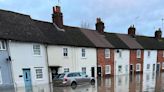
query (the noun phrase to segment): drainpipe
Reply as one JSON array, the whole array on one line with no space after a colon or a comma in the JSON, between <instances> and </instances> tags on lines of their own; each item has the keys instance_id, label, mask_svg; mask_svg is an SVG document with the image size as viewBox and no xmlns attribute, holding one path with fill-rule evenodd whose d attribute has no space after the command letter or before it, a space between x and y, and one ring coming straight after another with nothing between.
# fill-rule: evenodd
<instances>
[{"instance_id":1,"label":"drainpipe","mask_svg":"<svg viewBox=\"0 0 164 92\"><path fill-rule=\"evenodd\" d=\"M49 45L45 44L46 56L46 60L47 62L46 63L48 71L48 77L49 85L51 83L50 76L49 65L48 52L47 48L48 46Z\"/></svg>"},{"instance_id":2,"label":"drainpipe","mask_svg":"<svg viewBox=\"0 0 164 92\"><path fill-rule=\"evenodd\" d=\"M12 62L13 62L12 58L11 58L10 45L11 40L7 40L6 42L6 46L8 51L8 58L9 56L11 60L8 61L10 61L9 64L10 62L11 75L12 79L12 83L14 83L14 87L17 88L17 85L14 78L14 71L12 70L14 70Z\"/></svg>"}]
</instances>

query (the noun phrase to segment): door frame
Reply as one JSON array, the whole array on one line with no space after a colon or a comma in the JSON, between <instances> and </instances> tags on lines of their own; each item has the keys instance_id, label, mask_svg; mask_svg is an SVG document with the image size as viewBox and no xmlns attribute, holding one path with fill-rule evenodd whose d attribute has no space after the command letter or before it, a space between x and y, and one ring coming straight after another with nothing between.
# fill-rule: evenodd
<instances>
[{"instance_id":1,"label":"door frame","mask_svg":"<svg viewBox=\"0 0 164 92\"><path fill-rule=\"evenodd\" d=\"M23 74L24 82L25 88L26 86L26 84L24 76L24 70L29 70L30 72L30 80L31 82L30 87L32 87L32 81L31 77L32 79L31 73L31 69L29 68L23 68L22 71L23 69Z\"/></svg>"},{"instance_id":2,"label":"door frame","mask_svg":"<svg viewBox=\"0 0 164 92\"><path fill-rule=\"evenodd\" d=\"M132 64L131 63L129 67L130 69L129 68L130 74L133 74L134 72L134 65ZM131 67L132 65L132 69L131 71Z\"/></svg>"},{"instance_id":3,"label":"door frame","mask_svg":"<svg viewBox=\"0 0 164 92\"><path fill-rule=\"evenodd\" d=\"M1 80L0 84L3 84L2 78L2 74L1 67L0 68L0 82Z\"/></svg>"}]
</instances>

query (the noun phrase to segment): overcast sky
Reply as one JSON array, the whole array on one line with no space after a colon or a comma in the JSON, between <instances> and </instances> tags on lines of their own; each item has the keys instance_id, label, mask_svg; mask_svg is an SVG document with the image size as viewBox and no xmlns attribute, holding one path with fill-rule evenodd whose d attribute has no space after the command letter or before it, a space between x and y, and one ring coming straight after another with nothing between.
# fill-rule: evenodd
<instances>
[{"instance_id":1,"label":"overcast sky","mask_svg":"<svg viewBox=\"0 0 164 92\"><path fill-rule=\"evenodd\" d=\"M162 20L160 19L164 18L164 0L60 0L59 6L60 5L61 6L64 17L64 24L66 25L77 26L81 26L81 22L85 22L89 23L91 29L95 29L95 24L97 16L98 17L102 18L105 24L105 31L109 32L120 33L127 33L127 30L130 25L135 24L137 31L138 34L153 36L154 36L154 31L160 27L162 27ZM57 0L0 0L0 9L2 9L23 13L29 15L34 19L40 20L47 21L51 22L52 7L58 4Z\"/></svg>"}]
</instances>

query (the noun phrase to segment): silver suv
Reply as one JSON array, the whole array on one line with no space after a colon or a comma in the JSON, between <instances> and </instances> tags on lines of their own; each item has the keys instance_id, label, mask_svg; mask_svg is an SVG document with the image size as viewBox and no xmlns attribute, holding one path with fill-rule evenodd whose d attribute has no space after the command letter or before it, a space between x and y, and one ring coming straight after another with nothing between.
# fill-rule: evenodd
<instances>
[{"instance_id":1,"label":"silver suv","mask_svg":"<svg viewBox=\"0 0 164 92\"><path fill-rule=\"evenodd\" d=\"M91 83L91 85L94 85L95 83L95 79L92 77L87 77L89 76L84 73L78 72L70 72L68 73L63 73L59 74L54 78L53 82L55 86L73 86L71 87L76 88L77 85L79 85L87 83Z\"/></svg>"}]
</instances>

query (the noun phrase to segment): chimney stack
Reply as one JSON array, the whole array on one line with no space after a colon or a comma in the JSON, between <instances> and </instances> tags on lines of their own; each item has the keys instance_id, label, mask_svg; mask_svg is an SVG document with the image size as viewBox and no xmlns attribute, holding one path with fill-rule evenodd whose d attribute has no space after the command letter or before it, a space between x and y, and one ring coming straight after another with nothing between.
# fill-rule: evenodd
<instances>
[{"instance_id":1,"label":"chimney stack","mask_svg":"<svg viewBox=\"0 0 164 92\"><path fill-rule=\"evenodd\" d=\"M133 25L129 27L128 30L128 35L133 36L131 37L135 37L136 27L135 29L134 25Z\"/></svg>"},{"instance_id":2,"label":"chimney stack","mask_svg":"<svg viewBox=\"0 0 164 92\"><path fill-rule=\"evenodd\" d=\"M63 28L63 15L61 11L60 6L55 6L54 8L53 6L53 10L52 19L53 23L55 23L59 28Z\"/></svg>"},{"instance_id":3,"label":"chimney stack","mask_svg":"<svg viewBox=\"0 0 164 92\"><path fill-rule=\"evenodd\" d=\"M162 38L162 32L160 28L159 29L155 31L155 38L158 39Z\"/></svg>"},{"instance_id":4,"label":"chimney stack","mask_svg":"<svg viewBox=\"0 0 164 92\"><path fill-rule=\"evenodd\" d=\"M101 18L97 18L97 21L95 25L96 26L96 30L101 33L103 33L105 28L104 24L101 20Z\"/></svg>"}]
</instances>

